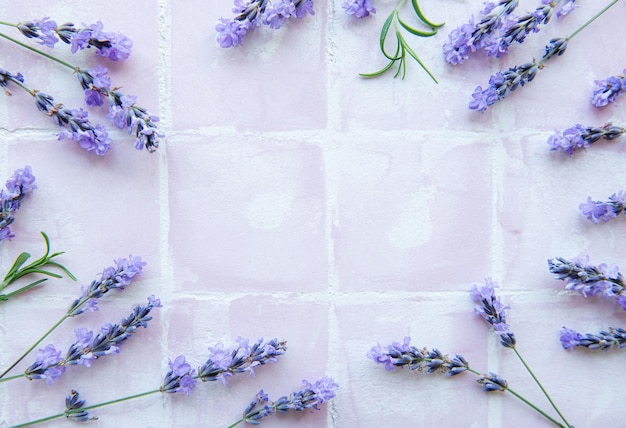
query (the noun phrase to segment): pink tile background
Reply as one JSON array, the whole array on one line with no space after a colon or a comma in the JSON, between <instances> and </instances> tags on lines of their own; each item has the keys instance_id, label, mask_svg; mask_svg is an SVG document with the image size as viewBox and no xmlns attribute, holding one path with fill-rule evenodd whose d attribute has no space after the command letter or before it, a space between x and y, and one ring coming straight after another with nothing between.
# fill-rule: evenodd
<instances>
[{"instance_id":1,"label":"pink tile background","mask_svg":"<svg viewBox=\"0 0 626 428\"><path fill-rule=\"evenodd\" d=\"M118 1L0 1L1 20L12 22L49 16L59 22L91 23L101 19L106 30L123 32L135 42L130 60L109 66L113 82L159 117L167 137L156 154L135 151L126 132L110 129L115 147L102 159L56 139L52 122L36 110L30 96L15 89L12 97L0 96L0 181L28 163L34 170L39 188L24 203L12 228L18 237L0 245L0 271L6 271L19 251L29 251L37 258L44 246L38 231L45 231L79 281L51 280L44 287L0 306L0 369L7 366L63 313L79 291L117 258L138 254L148 262L142 279L127 290L106 299L99 312L68 321L47 340L65 348L73 341L73 328L116 321L152 293L164 302L148 329L139 331L118 356L103 359L91 368L73 367L55 385L17 380L0 385L0 428L62 411L64 397L74 388L91 404L159 387L169 359L183 353L197 367L207 359L207 348L221 341L230 347L238 336L287 339L288 349L279 364L260 368L255 377L235 376L226 388L219 383L200 384L192 396L153 396L95 410L99 426L220 427L233 423L260 388L277 398L329 373L340 386L337 397L315 414L272 416L262 425L282 427L377 427L381 426L528 427L552 426L510 395L482 393L471 375L445 379L436 374L383 371L364 356L373 345L400 341L409 334L416 345L464 355L477 371L498 371L518 391L548 410L546 401L512 353L501 347L472 309L467 289L490 275L499 282L521 352L571 422L577 427L622 426L621 352L564 352L557 338L562 325L588 332L626 324L624 312L612 302L570 294L548 273L546 259L589 252L592 262L625 265L626 219L595 225L580 216L577 207L588 195L600 200L625 187L623 140L599 143L572 158L549 152L546 141L553 131L578 124L626 123L623 103L599 110L588 103L594 81L621 72L626 51L625 5L619 4L571 41L566 54L547 63L534 81L482 115L466 108L475 86L486 84L491 73L542 55L547 39L569 34L605 3L585 1L566 19L554 21L499 60L478 57L457 68L446 65L440 52L449 32L483 7L480 1L421 1L425 15L447 23L432 39L406 38L440 81L437 86L411 61L404 80L387 75L366 81L357 75L385 65L378 48L379 30L397 2L374 0L379 13L361 21L344 15L340 0L316 1L316 14L274 32L262 27L247 37L244 47L227 50L217 47L213 27L220 16L229 16L232 2ZM1 68L24 73L27 83L71 107L83 106L82 95L73 73L0 39ZM65 47L53 53L84 68L102 63L87 52L72 56ZM539 1L521 0L520 11L532 10ZM105 109L89 115L104 122Z\"/></svg>"}]
</instances>

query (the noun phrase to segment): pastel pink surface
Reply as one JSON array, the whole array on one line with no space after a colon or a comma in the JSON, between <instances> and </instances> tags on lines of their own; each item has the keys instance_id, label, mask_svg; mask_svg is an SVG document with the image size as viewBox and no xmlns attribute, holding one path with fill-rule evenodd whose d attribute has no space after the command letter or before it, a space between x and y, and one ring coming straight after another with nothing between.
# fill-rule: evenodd
<instances>
[{"instance_id":1,"label":"pastel pink surface","mask_svg":"<svg viewBox=\"0 0 626 428\"><path fill-rule=\"evenodd\" d=\"M93 410L100 426L226 426L235 421L261 388L274 399L300 389L303 378L313 382L328 373L339 385L338 396L315 412L268 416L262 425L286 427L377 427L382 426L539 427L552 425L510 394L484 394L469 372L452 378L406 370L389 373L365 357L372 345L399 342L409 335L413 344L464 356L475 371L501 373L513 388L552 414L548 402L511 351L500 346L486 323L474 314L468 289L488 276L496 280L521 352L571 423L577 427L622 425L619 366L623 353L566 352L559 343L559 331L563 325L588 333L624 324L624 312L615 302L571 293L547 271L547 259L589 253L592 263L624 263L625 219L595 225L581 216L577 206L589 196L601 200L624 188L623 139L599 142L572 157L549 151L546 141L553 131L575 125L625 124L624 103L597 110L588 102L596 80L622 72L626 48L625 6L621 3L573 39L566 54L547 63L534 80L482 114L466 108L476 85L487 85L490 74L541 56L548 39L569 34L603 6L585 1L570 16L556 20L499 60L478 55L458 68L446 64L440 50L449 33L483 8L481 2L420 1L425 15L446 23L433 38L406 38L439 81L437 85L413 62L408 62L406 78L361 79L357 73L374 71L387 63L378 50L379 31L395 2L374 2L379 13L361 21L345 15L340 2L315 2L316 15L288 23L277 32L261 26L246 37L244 47L221 49L215 42L214 24L231 14L232 2L114 1L0 2L4 22L44 18L80 25L102 20L106 30L124 33L135 42L130 60L119 64L96 59L91 51L73 55L61 44L51 52L80 67L108 66L114 84L160 118L159 126L167 135L156 154L135 151L133 136L109 126L114 147L102 159L68 141L57 141L53 121L36 110L31 96L12 86L11 97L0 96L0 181L25 164L32 166L39 187L25 200L12 227L17 237L1 244L0 272L6 272L19 252L43 253L42 230L78 281L51 279L42 288L0 305L0 370L8 365L65 312L80 291L116 259L136 254L148 262L141 277L122 293L110 293L95 312L68 320L40 346L52 343L64 350L74 341L74 329L117 321L153 293L164 303L148 326L125 344L120 355L107 356L90 368L74 366L54 385L20 379L0 384L0 428L62 411L66 394L76 388L89 405L161 387L170 360L181 354L197 369L219 341L232 348L237 337L286 339L288 350L278 363L256 368L256 376L236 375L225 386L218 382L199 383L191 396L161 393ZM73 72L1 39L2 68L24 74L26 83L72 108L85 107L80 87ZM95 121L107 124L105 108L88 110ZM35 359L31 354L12 373L19 374ZM534 2L520 2L521 12L537 7ZM0 31L20 37L14 29L2 27Z\"/></svg>"}]
</instances>

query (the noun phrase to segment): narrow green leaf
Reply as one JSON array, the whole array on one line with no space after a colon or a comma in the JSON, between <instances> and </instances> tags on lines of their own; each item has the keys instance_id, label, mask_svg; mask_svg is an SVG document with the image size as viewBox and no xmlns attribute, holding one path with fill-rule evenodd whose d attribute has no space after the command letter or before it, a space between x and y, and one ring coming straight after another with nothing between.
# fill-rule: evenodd
<instances>
[{"instance_id":1,"label":"narrow green leaf","mask_svg":"<svg viewBox=\"0 0 626 428\"><path fill-rule=\"evenodd\" d=\"M391 60L386 66L379 70L375 72L369 73L359 73L359 76L368 78L373 77L375 77L379 76L383 74L391 68L395 62L395 60Z\"/></svg>"},{"instance_id":2,"label":"narrow green leaf","mask_svg":"<svg viewBox=\"0 0 626 428\"><path fill-rule=\"evenodd\" d=\"M22 252L16 259L12 266L7 273L4 278L5 281L10 280L7 282L11 283L12 278L22 265L29 259L31 255L30 254L26 252Z\"/></svg>"},{"instance_id":3,"label":"narrow green leaf","mask_svg":"<svg viewBox=\"0 0 626 428\"><path fill-rule=\"evenodd\" d=\"M74 281L77 281L77 279L67 268L60 264L56 262L51 261L47 263L48 265L55 266L62 270L68 277Z\"/></svg>"},{"instance_id":4,"label":"narrow green leaf","mask_svg":"<svg viewBox=\"0 0 626 428\"><path fill-rule=\"evenodd\" d=\"M445 23L437 24L433 23L424 16L419 7L417 0L412 0L412 4L416 14L425 24L431 27L436 28L442 27Z\"/></svg>"},{"instance_id":5,"label":"narrow green leaf","mask_svg":"<svg viewBox=\"0 0 626 428\"><path fill-rule=\"evenodd\" d=\"M432 79L435 83L438 83L437 79L432 74L419 58L417 55L411 48L403 39L401 42L403 46L404 50L405 48L407 53L408 52L410 56L414 58L419 65L423 68Z\"/></svg>"},{"instance_id":6,"label":"narrow green leaf","mask_svg":"<svg viewBox=\"0 0 626 428\"><path fill-rule=\"evenodd\" d=\"M62 278L63 276L56 273L47 271L42 269L33 269L28 272L29 273L37 273L49 276L56 278Z\"/></svg>"},{"instance_id":7,"label":"narrow green leaf","mask_svg":"<svg viewBox=\"0 0 626 428\"><path fill-rule=\"evenodd\" d=\"M0 295L0 301L4 301L16 295L26 291L37 286L42 283L48 280L47 278L43 278L33 282L8 294Z\"/></svg>"},{"instance_id":8,"label":"narrow green leaf","mask_svg":"<svg viewBox=\"0 0 626 428\"><path fill-rule=\"evenodd\" d=\"M434 30L429 32L422 31L414 28L405 23L398 15L398 21L403 28L409 32L415 35L423 37L430 37L436 34L438 30Z\"/></svg>"}]
</instances>

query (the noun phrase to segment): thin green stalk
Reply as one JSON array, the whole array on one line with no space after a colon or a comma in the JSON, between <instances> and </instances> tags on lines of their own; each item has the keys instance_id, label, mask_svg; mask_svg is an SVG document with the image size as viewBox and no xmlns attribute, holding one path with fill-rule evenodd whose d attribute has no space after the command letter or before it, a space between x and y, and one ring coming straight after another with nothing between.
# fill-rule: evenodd
<instances>
[{"instance_id":1,"label":"thin green stalk","mask_svg":"<svg viewBox=\"0 0 626 428\"><path fill-rule=\"evenodd\" d=\"M240 419L234 423L228 426L227 428L232 428L238 425L243 422L244 422L244 419L242 418Z\"/></svg>"},{"instance_id":2,"label":"thin green stalk","mask_svg":"<svg viewBox=\"0 0 626 428\"><path fill-rule=\"evenodd\" d=\"M0 383L17 379L25 377L25 373L21 373L21 374L8 377L0 378Z\"/></svg>"},{"instance_id":3,"label":"thin green stalk","mask_svg":"<svg viewBox=\"0 0 626 428\"><path fill-rule=\"evenodd\" d=\"M509 392L514 396L519 399L526 404L536 411L551 422L556 426L562 428L567 428L560 423L534 404L518 393L512 389L507 386L505 390ZM483 376L483 374L479 372L468 367L466 370L478 376Z\"/></svg>"},{"instance_id":4,"label":"thin green stalk","mask_svg":"<svg viewBox=\"0 0 626 428\"><path fill-rule=\"evenodd\" d=\"M620 0L613 0L606 6L597 13L580 27L567 37L569 41L594 21L610 8L618 2Z\"/></svg>"},{"instance_id":5,"label":"thin green stalk","mask_svg":"<svg viewBox=\"0 0 626 428\"><path fill-rule=\"evenodd\" d=\"M571 427L571 425L560 411L551 398L539 380L535 375L516 348L517 347L512 347L515 353L524 366L541 390L553 408L563 421L567 427Z\"/></svg>"},{"instance_id":6,"label":"thin green stalk","mask_svg":"<svg viewBox=\"0 0 626 428\"><path fill-rule=\"evenodd\" d=\"M29 426L49 421L60 418L66 415L64 414L66 413L60 413L58 414L39 419L20 424L9 427L12 428L16 428Z\"/></svg>"},{"instance_id":7,"label":"thin green stalk","mask_svg":"<svg viewBox=\"0 0 626 428\"><path fill-rule=\"evenodd\" d=\"M33 52L37 53L62 65L76 71L80 70L80 68L72 65L56 57L38 49L31 46L20 41L1 32L0 31L0 36L29 50Z\"/></svg>"}]
</instances>

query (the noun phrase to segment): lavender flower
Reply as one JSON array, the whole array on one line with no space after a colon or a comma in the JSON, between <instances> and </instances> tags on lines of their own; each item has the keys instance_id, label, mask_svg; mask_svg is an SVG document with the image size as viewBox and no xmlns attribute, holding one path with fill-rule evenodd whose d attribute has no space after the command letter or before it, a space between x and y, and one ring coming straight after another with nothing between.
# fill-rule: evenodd
<instances>
[{"instance_id":1,"label":"lavender flower","mask_svg":"<svg viewBox=\"0 0 626 428\"><path fill-rule=\"evenodd\" d=\"M250 403L243 413L242 419L236 423L245 422L255 425L261 424L261 419L272 414L279 413L287 413L292 410L299 411L304 411L310 409L319 410L319 405L324 403L335 397L335 392L338 386L331 377L325 376L313 384L306 380L303 380L304 388L289 395L280 397L274 402L270 402L268 397L262 390L257 393L255 400Z\"/></svg>"},{"instance_id":2,"label":"lavender flower","mask_svg":"<svg viewBox=\"0 0 626 428\"><path fill-rule=\"evenodd\" d=\"M98 359L106 355L119 354L121 344L133 335L139 327L147 328L149 322L152 318L149 314L154 307L161 307L160 300L150 295L147 305L135 305L132 312L129 316L122 319L119 323L103 325L97 334L84 328L75 329L76 340L68 349L65 358L59 359L55 347L47 347L40 351L37 360L25 370L25 377L29 379L45 379L50 384L60 377L68 365L83 365L88 368Z\"/></svg>"},{"instance_id":3,"label":"lavender flower","mask_svg":"<svg viewBox=\"0 0 626 428\"><path fill-rule=\"evenodd\" d=\"M237 15L232 19L220 18L219 22L216 26L218 44L223 48L229 48L235 46L242 45L244 36L250 31L262 24L274 29L279 29L282 25L284 21L292 17L299 19L303 18L308 14L314 15L313 4L313 0L278 0L274 3L264 0L235 0L235 6L232 10Z\"/></svg>"},{"instance_id":4,"label":"lavender flower","mask_svg":"<svg viewBox=\"0 0 626 428\"><path fill-rule=\"evenodd\" d=\"M544 63L555 56L560 56L565 52L568 42L568 38L556 38L551 40L545 48L545 53L539 61L535 60L532 62L510 68L504 72L498 72L490 77L489 86L484 89L480 86L477 87L472 95L473 99L469 105L470 109L483 112L497 101L504 99L511 92L533 80L537 72L544 67Z\"/></svg>"},{"instance_id":5,"label":"lavender flower","mask_svg":"<svg viewBox=\"0 0 626 428\"><path fill-rule=\"evenodd\" d=\"M621 348L626 346L626 329L610 327L608 331L600 331L599 334L592 334L588 333L584 335L574 330L564 327L563 327L561 331L560 341L564 349L570 350L576 347L584 347L591 350L599 350L606 351L611 348Z\"/></svg>"},{"instance_id":6,"label":"lavender flower","mask_svg":"<svg viewBox=\"0 0 626 428\"><path fill-rule=\"evenodd\" d=\"M604 263L597 266L590 265L588 255L582 255L571 260L559 257L548 261L549 269L551 273L555 274L557 278L566 282L566 289L571 290L575 290L585 297L592 296L601 295L606 298L615 298L616 302L626 310L626 295L624 291L625 286L623 277L619 271L619 267L615 264L608 265Z\"/></svg>"},{"instance_id":7,"label":"lavender flower","mask_svg":"<svg viewBox=\"0 0 626 428\"><path fill-rule=\"evenodd\" d=\"M452 31L449 36L449 41L443 45L443 52L448 63L454 65L461 64L470 58L470 53L478 50L495 43L495 32L502 27L505 21L518 5L518 0L500 0L497 4L490 2L485 2L485 9L480 12L481 17L478 23L474 24L473 18L467 23Z\"/></svg>"},{"instance_id":8,"label":"lavender flower","mask_svg":"<svg viewBox=\"0 0 626 428\"><path fill-rule=\"evenodd\" d=\"M91 420L97 420L97 417L89 417L89 412L85 410L81 410L85 403L85 400L81 400L77 391L71 390L70 394L66 397L65 404L66 409L64 413L66 417L71 420L81 422L85 422Z\"/></svg>"},{"instance_id":9,"label":"lavender flower","mask_svg":"<svg viewBox=\"0 0 626 428\"><path fill-rule=\"evenodd\" d=\"M586 149L592 144L601 139L612 140L617 138L626 133L626 128L613 126L610 122L601 127L585 127L579 124L567 129L562 132L556 131L547 141L551 151L555 151L560 150L566 153L571 157L575 151L582 149Z\"/></svg>"},{"instance_id":10,"label":"lavender flower","mask_svg":"<svg viewBox=\"0 0 626 428\"><path fill-rule=\"evenodd\" d=\"M499 285L489 277L485 281L485 286L479 288L477 285L473 285L470 294L474 302L479 304L474 307L474 312L484 318L492 326L494 330L500 337L501 344L506 347L514 348L516 343L515 337L513 333L510 329L506 319L506 310L511 307L503 305L499 299L495 295L495 289Z\"/></svg>"},{"instance_id":11,"label":"lavender flower","mask_svg":"<svg viewBox=\"0 0 626 428\"><path fill-rule=\"evenodd\" d=\"M507 381L502 378L496 374L489 372L489 375L484 375L479 378L477 382L482 385L483 391L488 392L499 391L503 392L507 389L508 385Z\"/></svg>"},{"instance_id":12,"label":"lavender flower","mask_svg":"<svg viewBox=\"0 0 626 428\"><path fill-rule=\"evenodd\" d=\"M595 201L588 197L586 203L581 203L579 206L581 213L590 220L595 223L599 223L600 220L607 222L612 218L616 217L623 212L625 207L626 194L623 190L616 193L612 194L607 202L599 201Z\"/></svg>"},{"instance_id":13,"label":"lavender flower","mask_svg":"<svg viewBox=\"0 0 626 428\"><path fill-rule=\"evenodd\" d=\"M119 88L111 88L111 81L106 67L98 66L94 69L88 70L78 70L77 76L85 94L85 101L88 105L97 106L103 105L105 100L108 101L109 109L108 119L121 129L127 128L129 134L135 133L135 148L140 151L145 147L148 152L155 152L159 145L159 139L164 137L163 133L159 131L156 124L160 119L156 116L152 115L144 108L136 104L136 97L131 95L125 95L119 92Z\"/></svg>"},{"instance_id":14,"label":"lavender flower","mask_svg":"<svg viewBox=\"0 0 626 428\"><path fill-rule=\"evenodd\" d=\"M420 349L410 345L410 337L405 337L403 343L394 342L385 348L378 344L370 349L367 354L368 358L372 359L376 364L384 364L386 371L395 371L398 367L402 368L407 367L411 370L425 371L428 373L439 371L449 376L453 376L463 372L469 369L469 364L462 355L456 354L454 359L442 354L438 349L429 350L425 348Z\"/></svg>"},{"instance_id":15,"label":"lavender flower","mask_svg":"<svg viewBox=\"0 0 626 428\"><path fill-rule=\"evenodd\" d=\"M6 189L0 190L0 241L13 238L15 236L11 231L10 226L14 220L14 214L18 211L25 196L31 193L38 187L34 184L36 179L30 166L25 166L24 168L15 170L11 178L6 181Z\"/></svg>"},{"instance_id":16,"label":"lavender flower","mask_svg":"<svg viewBox=\"0 0 626 428\"><path fill-rule=\"evenodd\" d=\"M186 361L184 356L180 355L173 360L169 360L170 371L166 374L163 385L160 390L167 393L183 393L186 395L191 395L196 384L195 375L195 369L192 369L190 365Z\"/></svg>"},{"instance_id":17,"label":"lavender flower","mask_svg":"<svg viewBox=\"0 0 626 428\"><path fill-rule=\"evenodd\" d=\"M626 70L624 70L623 75L617 75L608 77L607 79L595 81L595 87L591 99L592 104L596 107L602 107L607 105L610 103L614 103L618 96L622 94L626 89Z\"/></svg>"},{"instance_id":18,"label":"lavender flower","mask_svg":"<svg viewBox=\"0 0 626 428\"><path fill-rule=\"evenodd\" d=\"M344 0L341 7L345 10L346 14L354 16L357 18L363 18L376 13L376 9L373 5L373 0Z\"/></svg>"},{"instance_id":19,"label":"lavender flower","mask_svg":"<svg viewBox=\"0 0 626 428\"><path fill-rule=\"evenodd\" d=\"M15 27L27 38L36 38L42 45L52 48L60 40L71 46L71 52L75 53L80 50L92 48L96 49L96 55L106 57L113 61L126 60L130 55L133 44L132 40L120 33L107 32L103 31L104 25L99 21L92 25L83 24L85 28L76 28L73 23L66 23L59 27L56 22L46 17L40 20L18 22Z\"/></svg>"},{"instance_id":20,"label":"lavender flower","mask_svg":"<svg viewBox=\"0 0 626 428\"><path fill-rule=\"evenodd\" d=\"M71 306L67 312L68 316L75 316L87 311L97 311L97 301L112 289L122 291L131 283L135 276L141 275L143 267L147 264L140 257L129 255L129 258L122 258L114 260L116 266L111 266L104 269L99 280L93 280L89 287L83 287L81 296L73 302Z\"/></svg>"},{"instance_id":21,"label":"lavender flower","mask_svg":"<svg viewBox=\"0 0 626 428\"><path fill-rule=\"evenodd\" d=\"M269 363L276 363L278 360L278 356L283 355L287 349L285 340L280 342L275 338L267 342L263 342L262 338L250 346L248 339L238 337L237 342L238 346L232 350L227 350L221 342L214 347L209 347L210 355L209 359L198 369L198 377L203 381L213 381L220 380L226 386L228 378L238 373L248 372L253 376L255 367Z\"/></svg>"}]
</instances>

